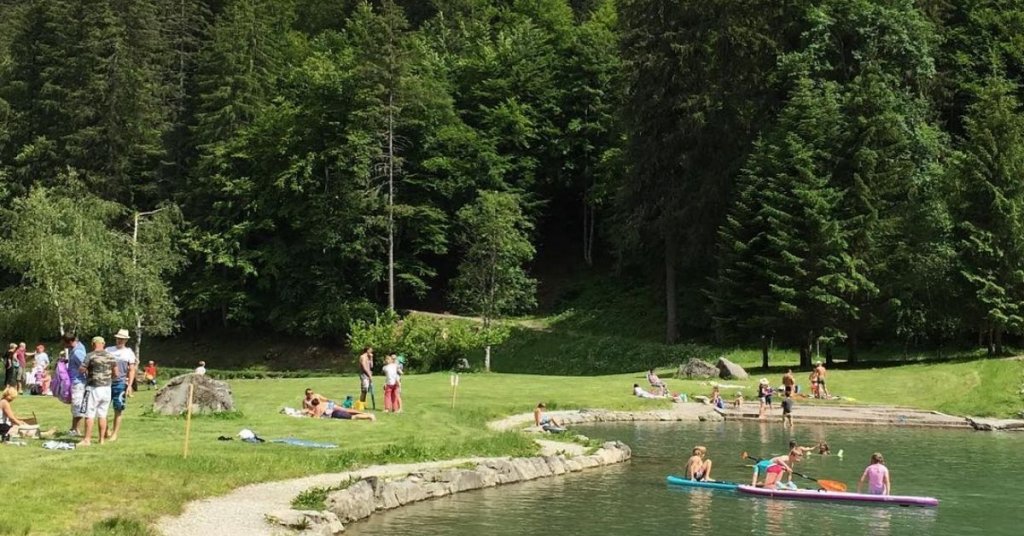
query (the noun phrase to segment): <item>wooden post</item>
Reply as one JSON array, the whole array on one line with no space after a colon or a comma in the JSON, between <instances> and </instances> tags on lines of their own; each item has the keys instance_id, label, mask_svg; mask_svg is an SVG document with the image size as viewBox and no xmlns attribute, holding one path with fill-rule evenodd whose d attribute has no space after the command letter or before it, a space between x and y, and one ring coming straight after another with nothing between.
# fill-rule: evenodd
<instances>
[{"instance_id":1,"label":"wooden post","mask_svg":"<svg viewBox=\"0 0 1024 536\"><path fill-rule=\"evenodd\" d=\"M452 393L451 408L454 409L457 395L457 389L459 382L459 377L458 373L456 373L450 377L450 381L452 388Z\"/></svg>"},{"instance_id":2,"label":"wooden post","mask_svg":"<svg viewBox=\"0 0 1024 536\"><path fill-rule=\"evenodd\" d=\"M188 395L185 430L185 435L183 451L183 458L187 459L189 450L190 430L192 410L194 390L194 383L190 383L189 388Z\"/></svg>"}]
</instances>

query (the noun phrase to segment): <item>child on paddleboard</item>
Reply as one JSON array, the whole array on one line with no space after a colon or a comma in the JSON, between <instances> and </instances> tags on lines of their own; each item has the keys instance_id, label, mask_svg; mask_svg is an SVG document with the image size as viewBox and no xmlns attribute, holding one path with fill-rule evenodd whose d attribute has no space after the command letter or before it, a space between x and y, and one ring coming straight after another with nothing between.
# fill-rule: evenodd
<instances>
[{"instance_id":1,"label":"child on paddleboard","mask_svg":"<svg viewBox=\"0 0 1024 536\"><path fill-rule=\"evenodd\" d=\"M686 475L689 480L712 482L710 474L712 466L712 461L705 459L707 452L706 446L695 446L692 451L692 456L687 460Z\"/></svg>"},{"instance_id":2,"label":"child on paddleboard","mask_svg":"<svg viewBox=\"0 0 1024 536\"><path fill-rule=\"evenodd\" d=\"M790 454L775 457L768 460L762 460L755 465L754 469L754 473L751 486L756 486L759 474L765 472L764 488L775 488L781 481L783 473L789 473L789 482L792 483L792 464L800 459L801 455L798 451L791 451Z\"/></svg>"},{"instance_id":3,"label":"child on paddleboard","mask_svg":"<svg viewBox=\"0 0 1024 536\"><path fill-rule=\"evenodd\" d=\"M870 463L862 475L858 483L857 490L859 494L866 479L868 482L868 493L875 495L889 495L891 490L891 485L889 473L882 454L877 452L872 454Z\"/></svg>"}]
</instances>

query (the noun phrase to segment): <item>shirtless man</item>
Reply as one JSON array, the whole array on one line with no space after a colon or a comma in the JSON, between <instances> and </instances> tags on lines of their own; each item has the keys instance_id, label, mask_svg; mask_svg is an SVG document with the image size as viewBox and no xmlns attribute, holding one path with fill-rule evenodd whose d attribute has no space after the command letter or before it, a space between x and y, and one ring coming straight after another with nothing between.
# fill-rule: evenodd
<instances>
[{"instance_id":1,"label":"shirtless man","mask_svg":"<svg viewBox=\"0 0 1024 536\"><path fill-rule=\"evenodd\" d=\"M784 396L788 396L792 394L794 390L795 382L792 370L790 368L782 378L782 383L784 387Z\"/></svg>"},{"instance_id":2,"label":"shirtless man","mask_svg":"<svg viewBox=\"0 0 1024 536\"><path fill-rule=\"evenodd\" d=\"M696 481L713 481L710 474L712 466L712 461L704 459L708 450L703 446L697 446L693 448L691 457L688 459L686 469L686 477L691 480Z\"/></svg>"},{"instance_id":3,"label":"shirtless man","mask_svg":"<svg viewBox=\"0 0 1024 536\"><path fill-rule=\"evenodd\" d=\"M329 400L325 397L316 393L311 389L306 388L302 408L304 412L312 416L319 416L323 412L325 408L324 404ZM315 400L319 402L316 404L312 403Z\"/></svg>"},{"instance_id":4,"label":"shirtless man","mask_svg":"<svg viewBox=\"0 0 1024 536\"><path fill-rule=\"evenodd\" d=\"M830 398L829 392L826 386L826 381L827 371L820 360L814 370L817 378L819 397L822 398Z\"/></svg>"},{"instance_id":5,"label":"shirtless man","mask_svg":"<svg viewBox=\"0 0 1024 536\"><path fill-rule=\"evenodd\" d=\"M363 353L359 356L360 376L360 401L365 403L367 393L371 387L372 378L373 356L373 348L370 346L365 346Z\"/></svg>"}]
</instances>

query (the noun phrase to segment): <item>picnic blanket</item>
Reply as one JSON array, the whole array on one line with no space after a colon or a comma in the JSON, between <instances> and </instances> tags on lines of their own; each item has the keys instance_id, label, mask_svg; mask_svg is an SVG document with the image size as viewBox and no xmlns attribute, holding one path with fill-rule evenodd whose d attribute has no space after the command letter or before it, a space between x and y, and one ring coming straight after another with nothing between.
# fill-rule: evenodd
<instances>
[{"instance_id":1,"label":"picnic blanket","mask_svg":"<svg viewBox=\"0 0 1024 536\"><path fill-rule=\"evenodd\" d=\"M338 447L337 445L326 443L320 443L296 438L290 437L275 439L268 440L272 443L277 443L310 448L332 449Z\"/></svg>"}]
</instances>

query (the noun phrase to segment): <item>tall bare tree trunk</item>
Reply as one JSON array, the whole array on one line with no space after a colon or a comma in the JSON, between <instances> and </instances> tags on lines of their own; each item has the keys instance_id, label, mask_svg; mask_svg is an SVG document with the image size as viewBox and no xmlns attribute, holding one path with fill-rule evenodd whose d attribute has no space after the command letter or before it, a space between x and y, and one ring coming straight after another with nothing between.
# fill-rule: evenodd
<instances>
[{"instance_id":1,"label":"tall bare tree trunk","mask_svg":"<svg viewBox=\"0 0 1024 536\"><path fill-rule=\"evenodd\" d=\"M858 335L856 330L854 328L849 334L847 341L847 361L850 363L858 363Z\"/></svg>"},{"instance_id":2,"label":"tall bare tree trunk","mask_svg":"<svg viewBox=\"0 0 1024 536\"><path fill-rule=\"evenodd\" d=\"M677 317L677 284L676 261L677 246L675 243L675 237L673 232L667 232L665 240L665 286L666 320L666 344L673 344L678 340Z\"/></svg>"},{"instance_id":3,"label":"tall bare tree trunk","mask_svg":"<svg viewBox=\"0 0 1024 536\"><path fill-rule=\"evenodd\" d=\"M394 312L395 306L394 245L394 153L393 102L394 96L393 91L389 91L388 100L388 183L389 187L388 202L388 309Z\"/></svg>"},{"instance_id":4,"label":"tall bare tree trunk","mask_svg":"<svg viewBox=\"0 0 1024 536\"><path fill-rule=\"evenodd\" d=\"M761 339L762 361L762 368L766 370L769 368L769 339L767 335L762 335Z\"/></svg>"},{"instance_id":5,"label":"tall bare tree trunk","mask_svg":"<svg viewBox=\"0 0 1024 536\"><path fill-rule=\"evenodd\" d=\"M583 244L583 256L585 263L589 266L593 266L594 223L595 211L590 202L586 192L583 197L582 207L583 211L583 226L582 230Z\"/></svg>"}]
</instances>

